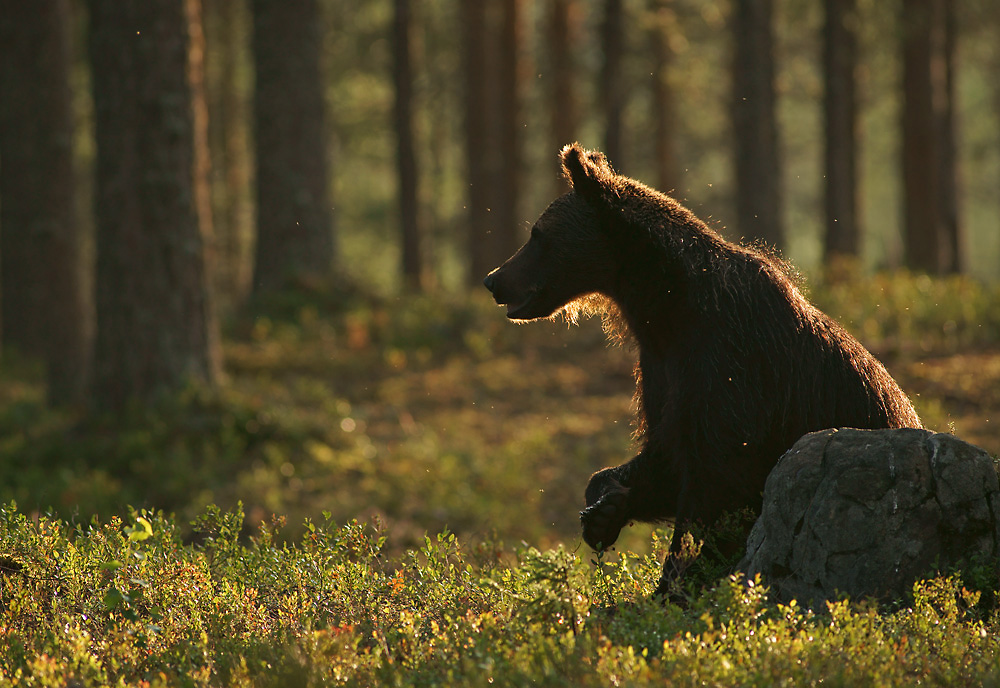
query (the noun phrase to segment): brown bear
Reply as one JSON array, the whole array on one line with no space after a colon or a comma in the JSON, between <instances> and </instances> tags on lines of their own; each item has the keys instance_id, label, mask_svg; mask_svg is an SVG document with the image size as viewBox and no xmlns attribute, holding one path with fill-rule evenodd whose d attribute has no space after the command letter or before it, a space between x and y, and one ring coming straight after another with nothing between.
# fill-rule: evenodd
<instances>
[{"instance_id":1,"label":"brown bear","mask_svg":"<svg viewBox=\"0 0 1000 688\"><path fill-rule=\"evenodd\" d=\"M562 165L573 190L555 200L534 223L528 242L483 281L513 321L603 311L610 336L632 340L639 350L636 372L641 451L627 463L594 473L585 491L586 508L581 512L584 540L598 551L611 546L629 520L676 523L670 552L679 553L685 522L713 523L723 512L749 507L759 511L765 479L782 454L806 433L833 427L875 428L922 427L913 406L883 366L853 337L801 295L783 263L763 250L726 241L676 200L613 171L604 155L573 144L562 149ZM674 568L666 563L657 593L666 593Z\"/></svg>"}]
</instances>

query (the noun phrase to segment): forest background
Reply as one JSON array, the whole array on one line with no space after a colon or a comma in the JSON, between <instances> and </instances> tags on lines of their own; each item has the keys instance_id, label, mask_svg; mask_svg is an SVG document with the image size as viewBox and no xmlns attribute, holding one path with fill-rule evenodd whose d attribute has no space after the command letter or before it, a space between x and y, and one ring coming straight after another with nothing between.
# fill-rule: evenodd
<instances>
[{"instance_id":1,"label":"forest background","mask_svg":"<svg viewBox=\"0 0 1000 688\"><path fill-rule=\"evenodd\" d=\"M1000 259L1000 14L990 2L857 1L493 0L488 2L160 0L143 3L49 1L6 5L0 23L0 243L4 452L2 494L29 508L84 519L132 505L163 508L189 518L209 502L246 504L253 523L286 512L296 520L329 508L338 520L379 516L406 532L401 544L443 527L551 542L575 537L580 488L588 472L628 456L630 351L605 348L595 323L569 333L552 324L510 329L478 282L522 243L531 219L565 186L556 163L559 147L573 140L604 150L620 171L672 192L731 240L766 241L803 270L805 288L891 365L932 427L956 429L995 452L1000 446L989 429L1000 305L995 280Z\"/></svg>"},{"instance_id":2,"label":"forest background","mask_svg":"<svg viewBox=\"0 0 1000 688\"><path fill-rule=\"evenodd\" d=\"M0 0L0 685L123 685L510 684L587 685L714 682L718 685L988 683L1000 673L995 577L983 569L917 586L911 607L833 606L819 613L768 604L764 591L704 571L693 577L682 607L649 602L665 532L630 527L615 552L586 562L577 516L587 475L631 456L633 350L608 346L598 321L511 326L479 282L526 238L529 224L566 185L556 165L559 148L573 140L604 151L620 172L671 192L730 240L764 241L793 262L804 290L881 358L912 398L925 424L1000 453L1000 230L1000 7L986 0L160 0Z\"/></svg>"}]
</instances>

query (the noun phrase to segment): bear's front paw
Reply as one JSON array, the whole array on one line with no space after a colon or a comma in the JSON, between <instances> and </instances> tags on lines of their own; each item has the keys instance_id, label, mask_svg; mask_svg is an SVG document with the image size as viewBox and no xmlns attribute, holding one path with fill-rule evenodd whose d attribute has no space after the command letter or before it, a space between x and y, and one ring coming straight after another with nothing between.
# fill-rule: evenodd
<instances>
[{"instance_id":1,"label":"bear's front paw","mask_svg":"<svg viewBox=\"0 0 1000 688\"><path fill-rule=\"evenodd\" d=\"M620 487L605 493L593 504L580 512L583 529L583 537L586 543L595 550L602 551L610 547L617 539L621 530L626 524L628 520L626 505L629 489Z\"/></svg>"}]
</instances>

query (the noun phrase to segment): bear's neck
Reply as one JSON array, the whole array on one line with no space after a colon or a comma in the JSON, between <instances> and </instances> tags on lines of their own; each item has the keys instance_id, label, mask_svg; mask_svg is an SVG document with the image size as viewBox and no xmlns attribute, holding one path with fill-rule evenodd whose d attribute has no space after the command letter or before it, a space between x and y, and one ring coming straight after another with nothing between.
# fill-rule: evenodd
<instances>
[{"instance_id":1,"label":"bear's neck","mask_svg":"<svg viewBox=\"0 0 1000 688\"><path fill-rule=\"evenodd\" d=\"M710 274L719 269L718 262L730 259L727 243L705 227L684 223L665 228L659 232L649 232L629 250L612 292L607 295L617 307L623 329L643 348L657 350L677 341L699 318L699 302L709 295L698 292L704 290L706 281L711 282Z\"/></svg>"}]
</instances>

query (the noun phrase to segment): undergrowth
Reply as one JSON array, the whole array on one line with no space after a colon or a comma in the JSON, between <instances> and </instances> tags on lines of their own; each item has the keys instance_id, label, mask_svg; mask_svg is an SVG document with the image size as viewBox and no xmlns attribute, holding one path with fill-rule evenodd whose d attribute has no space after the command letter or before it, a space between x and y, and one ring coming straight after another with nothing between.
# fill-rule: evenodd
<instances>
[{"instance_id":1,"label":"undergrowth","mask_svg":"<svg viewBox=\"0 0 1000 688\"><path fill-rule=\"evenodd\" d=\"M377 523L336 525L327 516L305 523L301 537L290 542L281 537L281 519L262 525L250 539L241 538L244 514L210 507L193 521L196 539L186 544L175 522L159 513L131 511L127 518L73 525L47 517L28 518L11 503L0 511L0 686L85 686L550 685L554 686L661 685L966 685L997 680L998 622L956 576L917 583L912 607L889 612L841 601L818 610L770 603L762 584L726 576L689 596L683 606L654 602L649 596L658 571L658 555L615 554L598 561L562 547L545 550L522 546L510 551L488 540L470 546L449 532L426 537L423 544L395 558L385 555L388 534Z\"/></svg>"}]
</instances>

